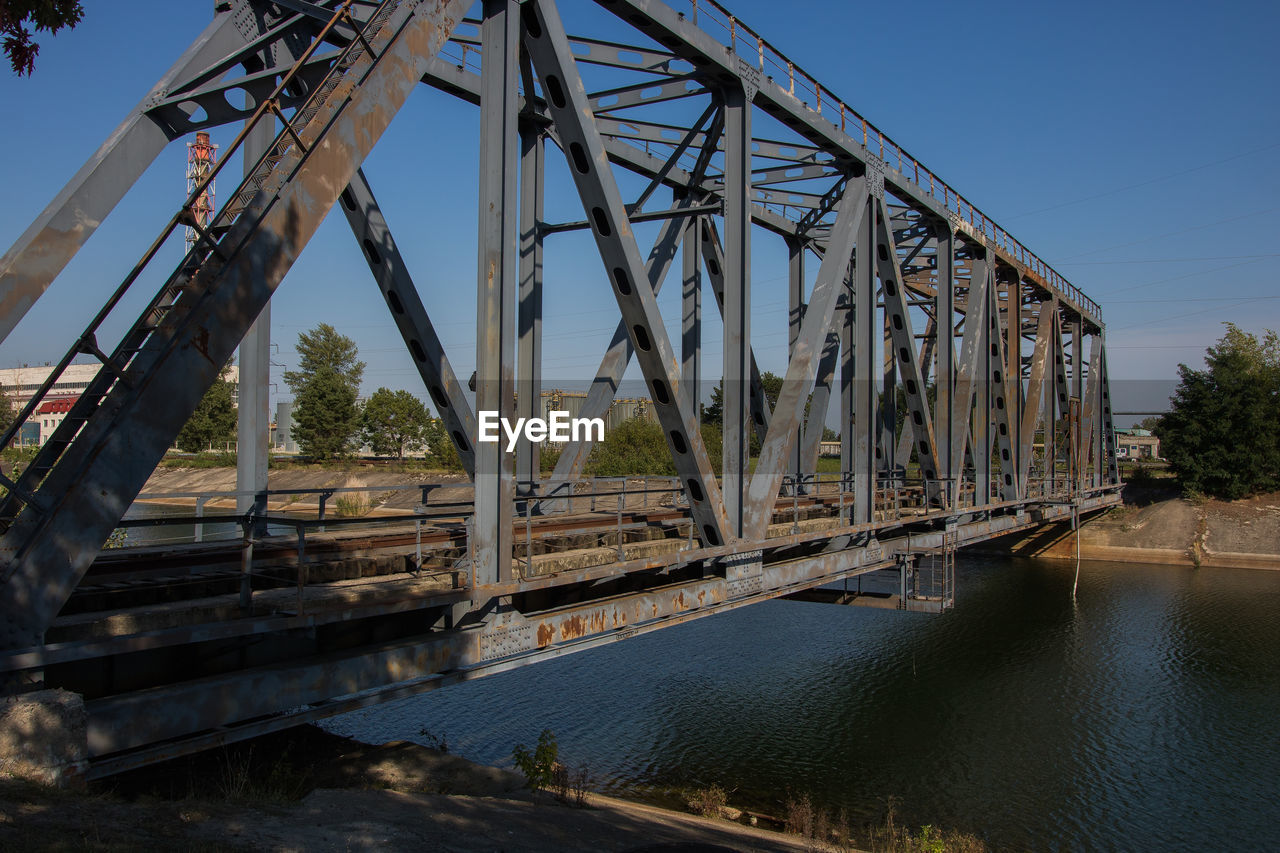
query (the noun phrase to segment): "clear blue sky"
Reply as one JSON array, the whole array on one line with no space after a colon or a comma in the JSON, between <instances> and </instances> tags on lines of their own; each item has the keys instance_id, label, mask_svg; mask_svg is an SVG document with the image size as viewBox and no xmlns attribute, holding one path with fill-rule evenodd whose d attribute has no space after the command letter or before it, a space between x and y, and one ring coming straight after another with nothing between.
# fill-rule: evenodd
<instances>
[{"instance_id":1,"label":"clear blue sky","mask_svg":"<svg viewBox=\"0 0 1280 853\"><path fill-rule=\"evenodd\" d=\"M1275 271L1280 252L1280 116L1277 6L1267 2L1029 4L924 2L907 7L859 2L729 0L732 10L1103 305L1113 378L1170 379L1180 361L1197 365L1228 319L1251 331L1280 327L1280 295ZM33 79L0 72L4 124L0 134L0 250L7 248L209 19L211 3L89 2L85 21L75 31L44 39ZM465 379L474 367L476 109L422 86L365 165L458 371ZM293 365L298 332L327 321L356 339L367 365L365 393L381 385L422 390L344 222L332 215L282 286L274 303L276 393L288 396L279 374ZM56 360L183 198L185 146L173 144L0 350L0 367ZM547 248L546 374L567 383L590 376L617 320L617 311L590 241L580 235L552 237ZM753 335L761 367L782 372L785 358L785 256L778 238L755 232ZM581 218L558 151L549 147L548 220ZM560 0L565 19L599 21L607 15L587 0ZM677 287L669 286L660 302L670 330L678 323ZM706 345L718 350L721 330L709 321ZM225 147L235 134L229 127L213 135ZM708 369L719 370L719 353L710 352ZM641 227L642 248L654 231Z\"/></svg>"}]
</instances>

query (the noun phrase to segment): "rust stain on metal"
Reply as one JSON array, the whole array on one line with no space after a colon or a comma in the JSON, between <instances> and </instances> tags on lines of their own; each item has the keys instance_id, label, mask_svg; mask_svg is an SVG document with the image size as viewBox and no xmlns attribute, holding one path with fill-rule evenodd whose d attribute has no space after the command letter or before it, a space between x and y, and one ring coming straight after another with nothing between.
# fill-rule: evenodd
<instances>
[{"instance_id":1,"label":"rust stain on metal","mask_svg":"<svg viewBox=\"0 0 1280 853\"><path fill-rule=\"evenodd\" d=\"M561 623L560 628L560 636L562 641L575 639L584 636L586 632L581 616L574 616Z\"/></svg>"},{"instance_id":2,"label":"rust stain on metal","mask_svg":"<svg viewBox=\"0 0 1280 853\"><path fill-rule=\"evenodd\" d=\"M538 627L537 638L537 644L539 648L543 648L552 642L554 635L554 629L549 625L545 623L541 623Z\"/></svg>"}]
</instances>

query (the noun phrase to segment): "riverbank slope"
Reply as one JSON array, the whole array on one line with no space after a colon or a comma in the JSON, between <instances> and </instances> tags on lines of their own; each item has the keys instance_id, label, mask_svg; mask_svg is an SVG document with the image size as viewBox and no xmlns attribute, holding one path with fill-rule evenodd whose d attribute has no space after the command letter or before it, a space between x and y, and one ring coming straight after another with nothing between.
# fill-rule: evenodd
<instances>
[{"instance_id":1,"label":"riverbank slope","mask_svg":"<svg viewBox=\"0 0 1280 853\"><path fill-rule=\"evenodd\" d=\"M1188 500L1175 491L1130 485L1124 491L1124 505L1086 520L1081 527L1078 547L1081 559L1232 568L1280 569L1280 493L1271 493L1231 502L1208 499ZM1027 533L1014 534L978 546L975 550L988 553L1003 553L1049 559L1075 559L1076 537L1069 525L1053 525Z\"/></svg>"},{"instance_id":2,"label":"riverbank slope","mask_svg":"<svg viewBox=\"0 0 1280 853\"><path fill-rule=\"evenodd\" d=\"M231 748L178 760L99 783L87 792L60 791L12 781L0 782L0 850L123 850L146 849L310 851L444 851L515 850L548 853L563 851L729 850L796 852L815 849L804 839L719 819L704 818L588 793L582 807L567 805L546 794L530 795L520 775L403 741L373 747L307 726Z\"/></svg>"}]
</instances>

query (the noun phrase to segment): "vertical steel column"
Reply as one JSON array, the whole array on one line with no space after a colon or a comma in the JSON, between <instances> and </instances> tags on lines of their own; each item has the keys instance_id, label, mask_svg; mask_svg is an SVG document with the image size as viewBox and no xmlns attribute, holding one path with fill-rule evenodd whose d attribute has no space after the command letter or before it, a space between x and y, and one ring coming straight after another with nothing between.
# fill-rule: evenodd
<instances>
[{"instance_id":1,"label":"vertical steel column","mask_svg":"<svg viewBox=\"0 0 1280 853\"><path fill-rule=\"evenodd\" d=\"M1081 431L1084 441L1084 453L1083 472L1087 477L1086 483L1090 486L1101 485L1100 479L1102 459L1100 433L1098 426L1101 420L1101 390L1100 386L1101 362L1101 339L1099 334L1092 334L1090 338L1090 354L1084 400L1081 407L1083 422Z\"/></svg>"},{"instance_id":2,"label":"vertical steel column","mask_svg":"<svg viewBox=\"0 0 1280 853\"><path fill-rule=\"evenodd\" d=\"M1021 445L1019 450L1020 476L1024 486L1024 496L1030 492L1030 467L1033 455L1033 442L1038 423L1045 423L1046 437L1051 427L1052 396L1051 391L1052 380L1046 385L1045 379L1050 352L1051 336L1055 327L1054 318L1057 308L1056 298L1044 299L1039 303L1036 335L1027 384L1026 403L1020 427ZM1045 472L1041 471L1042 482Z\"/></svg>"},{"instance_id":3,"label":"vertical steel column","mask_svg":"<svg viewBox=\"0 0 1280 853\"><path fill-rule=\"evenodd\" d=\"M682 319L681 332L682 364L681 385L690 411L695 412L700 420L701 339L702 325L701 237L699 231L703 224L701 216L694 216L687 221L682 236L682 260L683 268L682 291Z\"/></svg>"},{"instance_id":4,"label":"vertical steel column","mask_svg":"<svg viewBox=\"0 0 1280 853\"><path fill-rule=\"evenodd\" d=\"M1100 394L1101 398L1100 427L1104 458L1107 473L1104 483L1110 485L1118 485L1120 480L1109 390L1109 374L1105 344L1105 330L1100 332L1101 346L1101 359Z\"/></svg>"},{"instance_id":5,"label":"vertical steel column","mask_svg":"<svg viewBox=\"0 0 1280 853\"><path fill-rule=\"evenodd\" d=\"M897 397L898 393L897 380L898 371L897 358L889 316L887 295L883 293L883 277L881 277L882 301L885 307L882 313L882 345L883 375L880 411L880 435L876 451L877 465L882 475L893 481L897 481L894 454L896 444L897 412Z\"/></svg>"},{"instance_id":6,"label":"vertical steel column","mask_svg":"<svg viewBox=\"0 0 1280 853\"><path fill-rule=\"evenodd\" d=\"M1006 388L1005 396L1009 420L1011 461L1016 498L1023 498L1026 493L1020 463L1022 416L1025 404L1022 383L1021 334L1022 318L1022 288L1020 271L1014 269L1008 285L1008 295L1006 313L1006 362L1005 366Z\"/></svg>"},{"instance_id":7,"label":"vertical steel column","mask_svg":"<svg viewBox=\"0 0 1280 853\"><path fill-rule=\"evenodd\" d=\"M990 372L988 376L990 408L987 422L994 427L995 435L994 447L1000 464L1000 480L999 495L1001 500L1014 501L1018 498L1017 481L1017 471L1014 460L1013 434L1013 417L1008 397L1010 384L1006 369L1011 359L1007 351L1005 333L1000 324L1001 313L998 296L993 279L987 302L989 337Z\"/></svg>"},{"instance_id":8,"label":"vertical steel column","mask_svg":"<svg viewBox=\"0 0 1280 853\"><path fill-rule=\"evenodd\" d=\"M955 322L954 260L955 238L949 222L939 226L937 253L937 285L935 297L936 360L935 375L936 396L934 414L935 435L939 456L939 474L950 482L946 492L950 505L954 506L958 495L958 484L954 479L953 450L954 436L952 415L955 378L954 326Z\"/></svg>"},{"instance_id":9,"label":"vertical steel column","mask_svg":"<svg viewBox=\"0 0 1280 853\"><path fill-rule=\"evenodd\" d=\"M805 309L804 292L804 276L805 246L799 238L789 237L785 239L788 252L789 263L788 312L788 361L795 356L796 343L799 338ZM790 462L790 473L797 478L804 471L805 463L806 442L797 442L792 452ZM815 428L820 439L821 433L821 420L825 419L826 407L823 405L821 413L810 413L819 419L819 423L809 427L810 431Z\"/></svg>"},{"instance_id":10,"label":"vertical steel column","mask_svg":"<svg viewBox=\"0 0 1280 853\"><path fill-rule=\"evenodd\" d=\"M860 229L855 238L854 258L846 276L844 293L845 307L839 328L840 398L838 423L840 427L842 492L850 490L853 484L853 476L858 452L855 438L856 368L853 351L855 336L857 257L861 250L864 231Z\"/></svg>"},{"instance_id":11,"label":"vertical steel column","mask_svg":"<svg viewBox=\"0 0 1280 853\"><path fill-rule=\"evenodd\" d=\"M840 282L837 302L831 325L824 342L807 419L804 428L799 471L809 473L816 472L823 432L830 403L831 391L837 365L840 359L841 339L840 329L849 310L848 294L851 270L847 265Z\"/></svg>"},{"instance_id":12,"label":"vertical steel column","mask_svg":"<svg viewBox=\"0 0 1280 853\"><path fill-rule=\"evenodd\" d=\"M520 128L520 236L518 329L517 416L525 418L544 417L541 407L542 333L542 291L543 239L540 228L543 216L544 172L544 138L536 127L525 125ZM532 493L540 475L540 445L522 436L517 444L516 479L524 484L520 488Z\"/></svg>"},{"instance_id":13,"label":"vertical steel column","mask_svg":"<svg viewBox=\"0 0 1280 853\"><path fill-rule=\"evenodd\" d=\"M1072 480L1071 487L1074 492L1080 487L1084 460L1083 449L1083 437L1081 433L1084 392L1084 379L1085 363L1083 352L1082 318L1077 314L1070 324L1072 340L1072 353L1071 396L1076 402L1077 419L1070 426L1072 433L1071 445L1074 451L1074 457L1071 461Z\"/></svg>"},{"instance_id":14,"label":"vertical steel column","mask_svg":"<svg viewBox=\"0 0 1280 853\"><path fill-rule=\"evenodd\" d=\"M268 466L270 366L271 305L268 301L240 344L237 413L237 468L236 491L241 492L236 499L237 513L242 514L253 511L260 516L266 513L266 491L268 487ZM246 176L252 173L261 157L273 143L276 132L276 123L268 114L252 129L243 144L244 172ZM247 95L247 108L257 107Z\"/></svg>"},{"instance_id":15,"label":"vertical steel column","mask_svg":"<svg viewBox=\"0 0 1280 853\"><path fill-rule=\"evenodd\" d=\"M747 94L740 86L732 85L725 90L724 296L723 303L723 458L722 491L731 536L742 537L744 529L744 506L748 484L750 441L750 307L751 193L752 105Z\"/></svg>"},{"instance_id":16,"label":"vertical steel column","mask_svg":"<svg viewBox=\"0 0 1280 853\"><path fill-rule=\"evenodd\" d=\"M856 238L853 303L854 313L851 348L853 372L852 378L854 451L853 467L854 509L851 523L874 522L876 488L879 424L874 359L875 346L878 329L876 322L876 283L874 247L878 209L872 199Z\"/></svg>"},{"instance_id":17,"label":"vertical steel column","mask_svg":"<svg viewBox=\"0 0 1280 853\"><path fill-rule=\"evenodd\" d=\"M990 502L991 460L991 447L990 426L992 418L992 347L998 342L993 339L988 315L989 307L993 302L989 297L989 289L993 287L991 261L986 260L987 249L975 248L975 254L979 254L982 260L975 260L969 295L966 322L976 322L979 337L978 356L980 368L975 375L976 398L972 413L970 446L975 472L975 504L982 505Z\"/></svg>"},{"instance_id":18,"label":"vertical steel column","mask_svg":"<svg viewBox=\"0 0 1280 853\"><path fill-rule=\"evenodd\" d=\"M1053 491L1057 493L1058 465L1061 451L1058 440L1058 421L1066 417L1068 410L1068 389L1065 357L1062 339L1062 309L1060 305L1055 309L1053 330L1050 340L1053 357L1052 403L1046 413L1046 457L1049 462L1048 472L1053 484Z\"/></svg>"},{"instance_id":19,"label":"vertical steel column","mask_svg":"<svg viewBox=\"0 0 1280 853\"><path fill-rule=\"evenodd\" d=\"M476 390L477 419L486 411L509 417L513 409L514 375L514 317L519 239L517 196L517 169L520 143L517 123L518 5L512 0L484 0L481 33L483 48L479 166L479 219ZM512 461L500 442L477 442L475 488L473 582L477 585L505 582L511 575L513 490Z\"/></svg>"}]
</instances>

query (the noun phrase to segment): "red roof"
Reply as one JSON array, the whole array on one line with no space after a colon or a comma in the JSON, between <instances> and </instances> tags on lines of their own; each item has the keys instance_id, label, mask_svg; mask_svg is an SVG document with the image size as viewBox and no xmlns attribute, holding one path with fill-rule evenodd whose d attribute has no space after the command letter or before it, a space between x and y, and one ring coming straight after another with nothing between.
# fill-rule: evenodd
<instances>
[{"instance_id":1,"label":"red roof","mask_svg":"<svg viewBox=\"0 0 1280 853\"><path fill-rule=\"evenodd\" d=\"M39 415L52 414L67 414L78 399L78 395L64 397L50 398L43 402L37 409L35 414Z\"/></svg>"}]
</instances>

